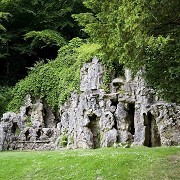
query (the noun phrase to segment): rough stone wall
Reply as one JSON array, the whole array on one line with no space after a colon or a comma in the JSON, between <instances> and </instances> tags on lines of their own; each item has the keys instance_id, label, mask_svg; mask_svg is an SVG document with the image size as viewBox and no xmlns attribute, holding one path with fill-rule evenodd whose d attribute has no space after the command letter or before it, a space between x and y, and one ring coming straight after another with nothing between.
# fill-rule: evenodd
<instances>
[{"instance_id":1,"label":"rough stone wall","mask_svg":"<svg viewBox=\"0 0 180 180\"><path fill-rule=\"evenodd\" d=\"M55 117L51 109L45 103L38 101L32 104L30 98L27 96L26 105L22 107L19 114L11 113L4 113L0 127L0 149L26 149L47 150L56 149L67 145L68 148L89 148L108 147L120 143L126 143L134 145L144 145L149 147L165 145L180 145L180 106L170 103L165 103L157 97L152 89L147 87L145 81L138 74L133 80L131 77L130 71L126 69L124 77L115 78L110 85L110 92L106 93L102 88L102 84L103 68L96 58L94 58L91 63L87 63L82 67L80 76L81 80L80 90L81 94L72 93L71 96L65 104L61 106L59 113L59 118Z\"/></svg>"}]
</instances>

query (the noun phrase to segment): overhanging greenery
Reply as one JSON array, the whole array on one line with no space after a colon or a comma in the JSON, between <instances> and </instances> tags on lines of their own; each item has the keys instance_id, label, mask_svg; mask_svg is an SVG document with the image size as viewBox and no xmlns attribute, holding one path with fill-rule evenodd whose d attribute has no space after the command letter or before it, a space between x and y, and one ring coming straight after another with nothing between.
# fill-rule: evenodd
<instances>
[{"instance_id":1,"label":"overhanging greenery","mask_svg":"<svg viewBox=\"0 0 180 180\"><path fill-rule=\"evenodd\" d=\"M13 111L17 111L24 101L23 101L26 95L29 94L33 97L43 99L55 110L66 100L74 90L79 91L80 77L80 70L83 64L91 60L93 56L97 55L97 51L100 47L99 45L90 43L85 43L85 41L76 37L75 39L71 40L68 45L63 46L59 51L58 57L53 61L48 61L50 62L45 64L42 62L38 62L31 70L26 78L17 83L13 91L13 98L9 105L8 109Z\"/></svg>"},{"instance_id":2,"label":"overhanging greenery","mask_svg":"<svg viewBox=\"0 0 180 180\"><path fill-rule=\"evenodd\" d=\"M131 69L135 73L142 68L145 68L144 76L149 84L151 86L166 100L179 103L180 101L180 87L179 83L180 73L180 18L179 14L180 0L175 0L171 1L165 0L152 0L148 1L140 0L115 0L111 1L105 0L84 0L85 6L91 10L91 12L74 15L80 25L84 27L84 31L89 34L91 41L101 44L101 50L104 54L103 60L106 64L110 64L117 62Z\"/></svg>"}]
</instances>

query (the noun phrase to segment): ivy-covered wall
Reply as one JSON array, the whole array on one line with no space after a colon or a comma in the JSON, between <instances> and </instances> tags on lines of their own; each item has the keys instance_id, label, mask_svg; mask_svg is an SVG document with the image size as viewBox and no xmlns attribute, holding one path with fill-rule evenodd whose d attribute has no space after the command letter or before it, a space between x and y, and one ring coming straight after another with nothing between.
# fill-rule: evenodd
<instances>
[{"instance_id":1,"label":"ivy-covered wall","mask_svg":"<svg viewBox=\"0 0 180 180\"><path fill-rule=\"evenodd\" d=\"M64 46L60 48L59 53L56 59L45 64L43 61L36 63L34 67L29 71L29 75L24 79L17 83L13 91L13 97L8 106L8 109L12 111L17 111L22 104L24 99L27 94L30 94L32 97L37 98L44 99L48 104L50 106L55 110L69 97L70 93L75 90L79 91L80 80L79 76L82 65L86 62L90 61L92 57L96 55L98 50L100 46L96 44L89 43L79 38L75 38L69 42L69 44Z\"/></svg>"}]
</instances>

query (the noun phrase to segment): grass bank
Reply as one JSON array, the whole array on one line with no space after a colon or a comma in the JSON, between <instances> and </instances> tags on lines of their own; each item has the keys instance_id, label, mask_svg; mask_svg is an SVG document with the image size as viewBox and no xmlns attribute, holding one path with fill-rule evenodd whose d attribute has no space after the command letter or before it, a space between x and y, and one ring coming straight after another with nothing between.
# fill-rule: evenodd
<instances>
[{"instance_id":1,"label":"grass bank","mask_svg":"<svg viewBox=\"0 0 180 180\"><path fill-rule=\"evenodd\" d=\"M132 179L136 180L141 179L158 179L156 180L165 179L179 179L180 175L180 147L167 147L151 148L139 147L137 148L131 148L127 149L121 148L104 148L92 150L72 150L50 151L12 151L0 152L0 179L5 180L21 179L26 180L26 179L51 180L61 179L64 180L68 179L79 180L125 180Z\"/></svg>"}]
</instances>

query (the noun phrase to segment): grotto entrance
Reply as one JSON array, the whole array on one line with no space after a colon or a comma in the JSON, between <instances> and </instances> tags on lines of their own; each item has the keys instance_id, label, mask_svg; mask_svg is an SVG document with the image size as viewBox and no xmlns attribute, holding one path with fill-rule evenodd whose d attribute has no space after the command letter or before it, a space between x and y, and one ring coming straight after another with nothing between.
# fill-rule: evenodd
<instances>
[{"instance_id":1,"label":"grotto entrance","mask_svg":"<svg viewBox=\"0 0 180 180\"><path fill-rule=\"evenodd\" d=\"M25 133L26 141L29 141L30 139L30 135L29 137L30 134L28 129Z\"/></svg>"},{"instance_id":2,"label":"grotto entrance","mask_svg":"<svg viewBox=\"0 0 180 180\"><path fill-rule=\"evenodd\" d=\"M144 118L145 134L145 138L144 145L148 147L152 147L161 146L161 142L160 137L158 130L158 129L154 116L149 112L148 111L147 116L144 112L143 114Z\"/></svg>"},{"instance_id":3,"label":"grotto entrance","mask_svg":"<svg viewBox=\"0 0 180 180\"><path fill-rule=\"evenodd\" d=\"M100 142L99 137L100 139L99 135L100 137L99 130L99 120L98 122L97 117L94 113L93 115L89 116L90 123L88 124L88 128L90 129L93 135L93 148L95 149L100 147Z\"/></svg>"},{"instance_id":4,"label":"grotto entrance","mask_svg":"<svg viewBox=\"0 0 180 180\"><path fill-rule=\"evenodd\" d=\"M129 123L129 131L133 136L135 133L134 120L135 108L135 104L133 103L129 103L127 106L128 119Z\"/></svg>"},{"instance_id":5,"label":"grotto entrance","mask_svg":"<svg viewBox=\"0 0 180 180\"><path fill-rule=\"evenodd\" d=\"M48 106L45 102L43 105L44 105L43 112L43 127L46 128L52 128L57 126L55 125L57 125L59 121L55 113L52 112L54 111L50 108Z\"/></svg>"},{"instance_id":6,"label":"grotto entrance","mask_svg":"<svg viewBox=\"0 0 180 180\"><path fill-rule=\"evenodd\" d=\"M18 135L20 132L20 130L17 123L15 123L17 122L13 123L13 125L11 129L11 133L15 135Z\"/></svg>"}]
</instances>

